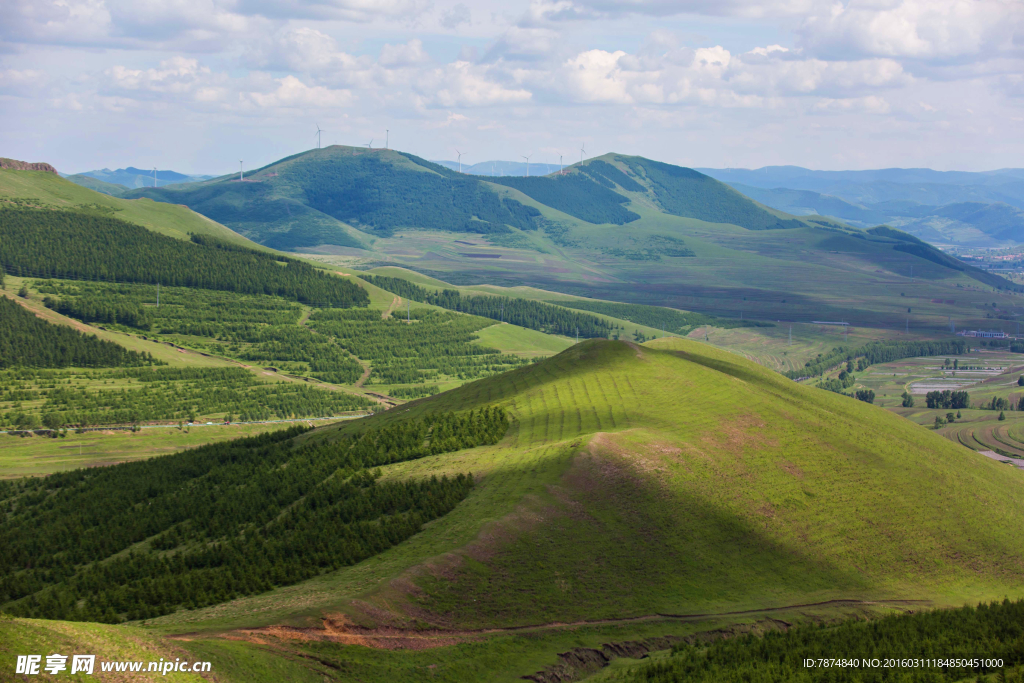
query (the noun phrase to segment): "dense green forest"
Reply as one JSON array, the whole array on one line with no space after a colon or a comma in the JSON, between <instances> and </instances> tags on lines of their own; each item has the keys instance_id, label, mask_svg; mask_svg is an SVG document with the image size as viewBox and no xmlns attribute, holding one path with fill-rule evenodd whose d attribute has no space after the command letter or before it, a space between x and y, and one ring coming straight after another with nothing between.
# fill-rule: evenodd
<instances>
[{"instance_id":1,"label":"dense green forest","mask_svg":"<svg viewBox=\"0 0 1024 683\"><path fill-rule=\"evenodd\" d=\"M231 180L188 187L146 188L133 194L186 205L204 215L277 248L291 249L325 243L360 246L335 227L318 224L329 217L380 235L389 235L401 227L490 234L510 233L508 226L535 231L540 212L515 200L504 198L478 179L457 173L405 153L403 157L433 172L422 172L402 159L396 163L394 152L346 152L330 147L281 160L273 176L260 176L261 168L253 173L260 182L240 183Z\"/></svg>"},{"instance_id":2,"label":"dense green forest","mask_svg":"<svg viewBox=\"0 0 1024 683\"><path fill-rule=\"evenodd\" d=\"M635 157L623 157L623 161L629 166L634 175L647 178L664 210L672 214L714 223L728 223L753 230L799 228L807 226L797 219L781 219L727 185L691 169Z\"/></svg>"},{"instance_id":3,"label":"dense green forest","mask_svg":"<svg viewBox=\"0 0 1024 683\"><path fill-rule=\"evenodd\" d=\"M303 383L262 381L245 368L134 368L104 371L48 371L14 370L0 371L0 425L20 429L37 428L43 415L56 415L60 424L78 427L133 424L150 421L190 421L225 416L246 422L301 417L327 417L354 410L367 410L374 405L369 399L341 392L318 389Z\"/></svg>"},{"instance_id":4,"label":"dense green forest","mask_svg":"<svg viewBox=\"0 0 1024 683\"><path fill-rule=\"evenodd\" d=\"M407 299L473 315L489 318L548 333L589 338L606 338L617 332L618 327L595 316L568 312L557 306L520 298L481 295L473 296L463 295L459 291L447 289L441 290L421 287L401 278L363 274L359 274L362 279Z\"/></svg>"},{"instance_id":5,"label":"dense green forest","mask_svg":"<svg viewBox=\"0 0 1024 683\"><path fill-rule=\"evenodd\" d=\"M513 188L543 204L590 223L597 224L614 224L621 225L640 219L639 215L625 208L623 204L629 202L628 198L603 185L599 184L583 173L570 173L553 177L520 177L516 176L488 177L486 181Z\"/></svg>"},{"instance_id":6,"label":"dense green forest","mask_svg":"<svg viewBox=\"0 0 1024 683\"><path fill-rule=\"evenodd\" d=\"M156 363L149 354L130 351L112 342L101 340L68 327L48 323L9 298L0 296L0 368L24 367L43 368L84 367L111 367L149 365Z\"/></svg>"},{"instance_id":7,"label":"dense green forest","mask_svg":"<svg viewBox=\"0 0 1024 683\"><path fill-rule=\"evenodd\" d=\"M476 331L495 324L488 319L419 307L412 309L410 321L396 315L382 320L379 311L317 310L307 322L311 329L336 343L361 359L371 362L370 384L397 384L431 382L446 378L459 379L473 379L520 367L530 361L473 342Z\"/></svg>"},{"instance_id":8,"label":"dense green forest","mask_svg":"<svg viewBox=\"0 0 1024 683\"><path fill-rule=\"evenodd\" d=\"M332 442L314 441L296 447L292 439L303 431L302 427L203 447L161 458L98 469L86 469L35 479L0 482L0 608L16 615L111 622L156 616L182 608L199 607L301 581L375 555L416 533L422 524L449 511L470 492L472 476L379 482L378 466L498 442L508 429L508 417L501 408L485 408L461 414L444 413L368 430Z\"/></svg>"},{"instance_id":9,"label":"dense green forest","mask_svg":"<svg viewBox=\"0 0 1024 683\"><path fill-rule=\"evenodd\" d=\"M0 265L14 276L144 283L279 296L313 305L341 307L366 306L369 301L366 291L354 283L317 270L308 264L262 252L219 248L215 245L180 241L114 218L67 211L2 208L0 212Z\"/></svg>"},{"instance_id":10,"label":"dense green forest","mask_svg":"<svg viewBox=\"0 0 1024 683\"><path fill-rule=\"evenodd\" d=\"M970 344L962 339L955 340L909 342L895 341L885 341L871 342L857 349L841 346L835 347L827 354L819 354L817 358L807 361L805 368L783 373L787 377L794 379L822 374L841 364L857 358L864 358L867 365L890 362L906 358L942 355L957 355L967 352Z\"/></svg>"},{"instance_id":11,"label":"dense green forest","mask_svg":"<svg viewBox=\"0 0 1024 683\"><path fill-rule=\"evenodd\" d=\"M677 334L685 335L697 327L706 325L724 328L749 327L775 327L773 323L718 318L709 315L657 306L619 303L590 300L558 300L550 303L572 309L584 310L606 315Z\"/></svg>"},{"instance_id":12,"label":"dense green forest","mask_svg":"<svg viewBox=\"0 0 1024 683\"><path fill-rule=\"evenodd\" d=\"M408 159L435 172L425 173L387 162L374 154L355 158L329 155L316 163L296 163L289 169L290 181L303 187L310 206L337 219L370 227L379 233L390 234L397 228L409 227L461 232L492 233L508 233L508 225L527 230L536 229L535 219L541 212L510 199L504 199L477 179L459 174L408 154L402 154Z\"/></svg>"},{"instance_id":13,"label":"dense green forest","mask_svg":"<svg viewBox=\"0 0 1024 683\"><path fill-rule=\"evenodd\" d=\"M750 635L707 642L699 639L674 646L670 658L623 672L610 680L637 683L930 683L977 680L978 674L997 674L996 682L1024 683L1024 670L1010 670L1024 663L1024 600L889 616L873 621L851 620L838 625L804 625L785 631L771 631L763 636Z\"/></svg>"}]
</instances>

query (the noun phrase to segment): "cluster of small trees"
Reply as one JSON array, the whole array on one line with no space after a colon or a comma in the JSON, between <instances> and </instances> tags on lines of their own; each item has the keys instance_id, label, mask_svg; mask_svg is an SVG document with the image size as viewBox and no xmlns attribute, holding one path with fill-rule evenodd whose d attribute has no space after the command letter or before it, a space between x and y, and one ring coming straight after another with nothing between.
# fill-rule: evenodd
<instances>
[{"instance_id":1,"label":"cluster of small trees","mask_svg":"<svg viewBox=\"0 0 1024 683\"><path fill-rule=\"evenodd\" d=\"M957 409L966 408L970 408L970 397L967 391L957 391L945 390L943 391L933 391L926 394L926 404L928 408Z\"/></svg>"},{"instance_id":2,"label":"cluster of small trees","mask_svg":"<svg viewBox=\"0 0 1024 683\"><path fill-rule=\"evenodd\" d=\"M508 430L508 417L503 409L489 407L460 414L437 414L369 430L333 441L295 445L294 438L305 430L298 428L207 446L148 461L0 483L0 602L13 615L112 622L156 616L179 609L205 606L299 581L370 557L414 535L424 523L448 512L471 491L472 475L382 482L374 469L385 464L497 442Z\"/></svg>"}]
</instances>

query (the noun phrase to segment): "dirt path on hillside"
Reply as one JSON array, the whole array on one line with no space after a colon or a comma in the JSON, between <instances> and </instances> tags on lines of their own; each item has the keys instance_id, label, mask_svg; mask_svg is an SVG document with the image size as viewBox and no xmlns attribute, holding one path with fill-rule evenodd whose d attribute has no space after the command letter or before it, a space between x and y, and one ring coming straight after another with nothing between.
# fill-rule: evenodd
<instances>
[{"instance_id":1,"label":"dirt path on hillside","mask_svg":"<svg viewBox=\"0 0 1024 683\"><path fill-rule=\"evenodd\" d=\"M828 601L735 611L684 614L660 613L616 619L585 620L569 622L555 622L518 626L475 629L411 629L388 626L371 628L355 625L344 615L332 615L322 618L322 627L298 627L278 625L252 629L240 629L221 634L223 638L261 643L266 643L268 638L288 640L330 642L359 645L380 649L425 649L450 645L495 634L537 632L634 623L696 621L722 618L764 615L802 609L836 606L887 606L907 610L916 605L926 606L932 603L927 600L901 599L875 600L837 599ZM171 638L190 639L196 634L183 634Z\"/></svg>"},{"instance_id":2,"label":"dirt path on hillside","mask_svg":"<svg viewBox=\"0 0 1024 683\"><path fill-rule=\"evenodd\" d=\"M401 297L395 296L389 307L386 311L382 312L381 318L385 319L389 318L396 309L401 305L402 301Z\"/></svg>"},{"instance_id":3,"label":"dirt path on hillside","mask_svg":"<svg viewBox=\"0 0 1024 683\"><path fill-rule=\"evenodd\" d=\"M358 380L353 385L357 387L362 388L365 382L369 377L371 373L371 367L367 364L364 368L362 374Z\"/></svg>"}]
</instances>

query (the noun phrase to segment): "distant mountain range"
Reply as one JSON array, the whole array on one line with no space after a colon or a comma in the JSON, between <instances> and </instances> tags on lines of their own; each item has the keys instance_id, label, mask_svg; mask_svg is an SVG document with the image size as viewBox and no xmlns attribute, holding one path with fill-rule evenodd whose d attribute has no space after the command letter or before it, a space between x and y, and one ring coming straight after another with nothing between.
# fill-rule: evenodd
<instances>
[{"instance_id":1,"label":"distant mountain range","mask_svg":"<svg viewBox=\"0 0 1024 683\"><path fill-rule=\"evenodd\" d=\"M755 169L698 169L766 205L798 215L828 215L861 227L885 223L899 228L933 244L984 247L998 247L1024 243L1024 169L1003 169L985 172L936 171L928 169L886 169L862 171L817 171L790 166Z\"/></svg>"},{"instance_id":2,"label":"distant mountain range","mask_svg":"<svg viewBox=\"0 0 1024 683\"><path fill-rule=\"evenodd\" d=\"M638 157L608 156L624 165L614 165L600 157L565 168L565 175L480 177L454 171L446 166L393 150L355 148L336 145L295 155L251 172L242 183L231 175L204 182L161 187L142 187L124 195L129 198L144 196L160 201L186 205L260 243L283 250L323 246L361 247L374 237L387 237L399 230L412 228L484 235L510 234L512 229L535 232L543 220L541 206L588 224L624 225L642 218L626 206L631 200L629 193L649 194L656 187L660 212L716 223L727 223L754 230L817 225L821 219L806 220L770 210L706 175ZM638 182L636 177L651 183L651 188Z\"/></svg>"},{"instance_id":3,"label":"distant mountain range","mask_svg":"<svg viewBox=\"0 0 1024 683\"><path fill-rule=\"evenodd\" d=\"M461 172L468 175L491 176L527 176L527 162L504 161L492 160L474 164L462 163ZM564 165L535 162L529 163L529 176L542 176L557 172L562 168L567 167L571 164L567 161ZM432 162L458 172L460 167L458 161L442 160L436 160Z\"/></svg>"},{"instance_id":4,"label":"distant mountain range","mask_svg":"<svg viewBox=\"0 0 1024 683\"><path fill-rule=\"evenodd\" d=\"M102 193L114 196L118 196L131 189L146 187L159 187L176 184L205 181L214 177L207 175L188 175L169 170L146 170L133 167L121 168L123 169L111 170L106 168L69 175L65 174L60 174L75 183Z\"/></svg>"}]
</instances>

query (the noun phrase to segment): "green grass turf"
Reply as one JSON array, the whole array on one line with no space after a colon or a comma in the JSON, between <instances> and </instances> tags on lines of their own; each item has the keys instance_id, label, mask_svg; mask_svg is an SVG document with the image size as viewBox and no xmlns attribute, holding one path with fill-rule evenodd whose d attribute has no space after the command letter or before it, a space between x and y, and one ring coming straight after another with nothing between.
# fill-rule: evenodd
<instances>
[{"instance_id":1,"label":"green grass turf","mask_svg":"<svg viewBox=\"0 0 1024 683\"><path fill-rule=\"evenodd\" d=\"M164 640L137 628L96 624L13 618L0 614L0 681L40 680L97 681L164 680L183 683L210 680L198 674L169 672L166 676L151 673L119 674L101 672L101 661L142 661L146 667L150 661L181 659L194 662L192 654L177 643ZM42 666L46 665L46 655L61 654L68 657L66 670L54 676L45 673L32 677L14 675L17 656L24 654L42 655ZM93 675L78 673L70 675L73 654L94 654L96 659ZM211 665L211 674L216 671Z\"/></svg>"},{"instance_id":2,"label":"green grass turf","mask_svg":"<svg viewBox=\"0 0 1024 683\"><path fill-rule=\"evenodd\" d=\"M556 354L571 346L575 341L567 338L543 333L509 324L499 324L482 329L477 334L478 339L474 343L497 349L502 352L530 358L544 357Z\"/></svg>"}]
</instances>

